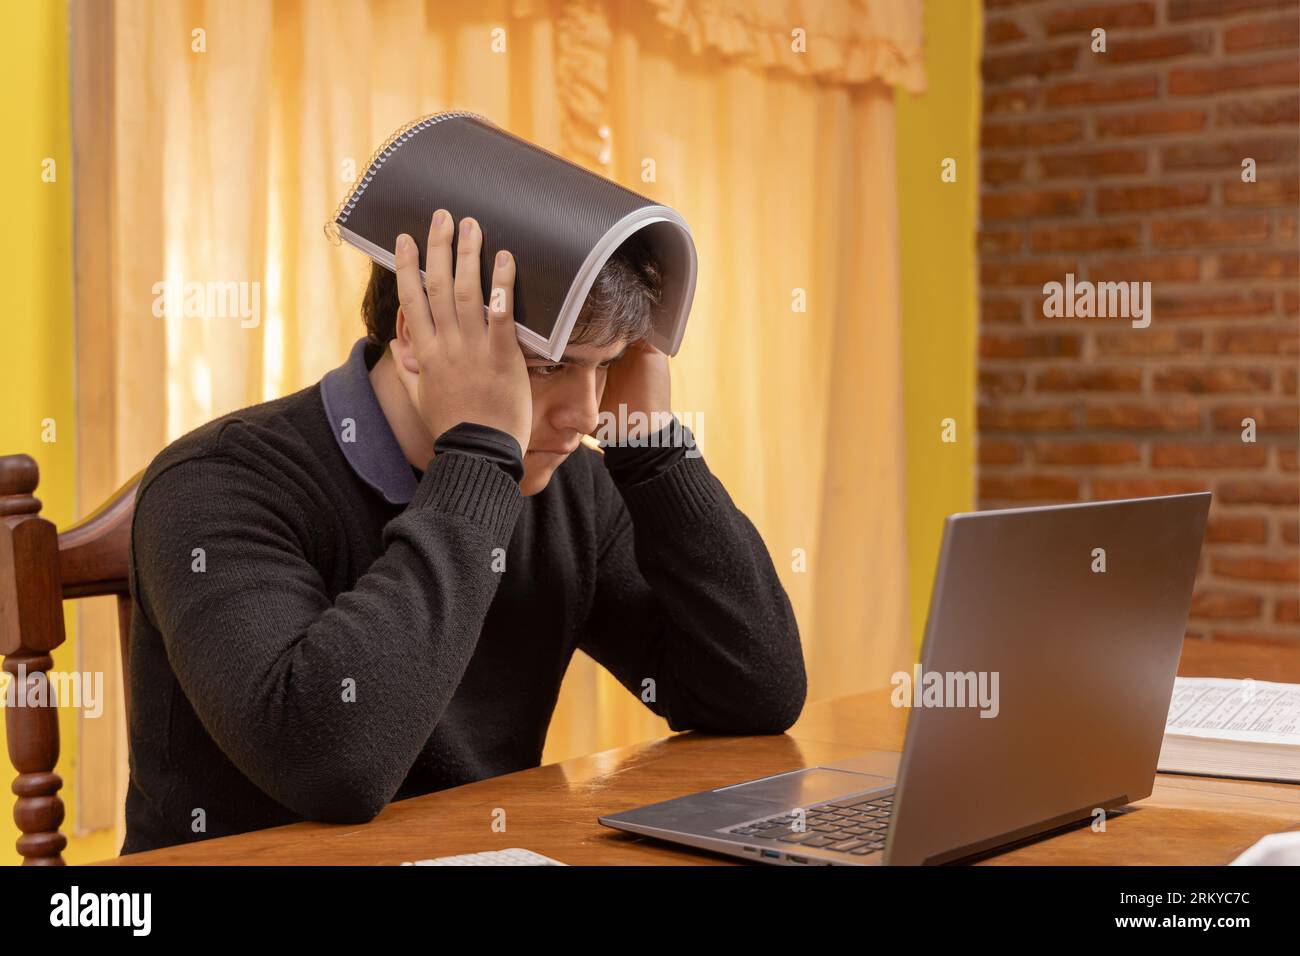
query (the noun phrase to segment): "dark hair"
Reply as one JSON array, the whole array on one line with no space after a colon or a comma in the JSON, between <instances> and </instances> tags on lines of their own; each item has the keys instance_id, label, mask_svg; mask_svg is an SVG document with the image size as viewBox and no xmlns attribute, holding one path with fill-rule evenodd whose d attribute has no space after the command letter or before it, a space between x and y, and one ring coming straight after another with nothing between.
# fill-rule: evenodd
<instances>
[{"instance_id":1,"label":"dark hair","mask_svg":"<svg viewBox=\"0 0 1300 956\"><path fill-rule=\"evenodd\" d=\"M569 340L571 344L588 344L603 347L621 340L630 342L642 339L651 331L653 309L659 302L663 293L663 277L661 267L642 238L635 234L622 243L600 269L583 305ZM377 263L372 263L371 276L361 305L369 341L384 347L395 337L396 316L399 304L395 274Z\"/></svg>"}]
</instances>

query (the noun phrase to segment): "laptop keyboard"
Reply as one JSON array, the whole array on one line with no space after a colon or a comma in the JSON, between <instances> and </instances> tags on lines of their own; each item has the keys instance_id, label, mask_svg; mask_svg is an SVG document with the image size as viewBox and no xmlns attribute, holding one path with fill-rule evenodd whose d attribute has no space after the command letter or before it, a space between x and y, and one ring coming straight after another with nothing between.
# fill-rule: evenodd
<instances>
[{"instance_id":1,"label":"laptop keyboard","mask_svg":"<svg viewBox=\"0 0 1300 956\"><path fill-rule=\"evenodd\" d=\"M869 798L850 798L809 808L805 818L806 828L800 831L793 829L796 819L788 812L726 829L722 832L775 843L828 849L863 856L883 850L892 810L893 791Z\"/></svg>"}]
</instances>

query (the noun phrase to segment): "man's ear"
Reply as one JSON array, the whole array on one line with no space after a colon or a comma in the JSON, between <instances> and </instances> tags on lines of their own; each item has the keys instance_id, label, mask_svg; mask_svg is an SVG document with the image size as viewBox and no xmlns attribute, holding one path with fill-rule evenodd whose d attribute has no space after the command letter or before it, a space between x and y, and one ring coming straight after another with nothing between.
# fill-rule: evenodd
<instances>
[{"instance_id":1,"label":"man's ear","mask_svg":"<svg viewBox=\"0 0 1300 956\"><path fill-rule=\"evenodd\" d=\"M395 337L391 345L394 356L402 367L413 373L419 373L419 364L415 356L409 328L402 307L399 306L396 317L395 326Z\"/></svg>"}]
</instances>

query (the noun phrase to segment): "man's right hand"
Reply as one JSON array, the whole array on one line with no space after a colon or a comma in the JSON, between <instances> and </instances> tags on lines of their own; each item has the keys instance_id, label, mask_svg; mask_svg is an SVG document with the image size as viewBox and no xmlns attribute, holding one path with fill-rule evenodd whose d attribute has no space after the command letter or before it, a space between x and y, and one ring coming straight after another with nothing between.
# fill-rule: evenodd
<instances>
[{"instance_id":1,"label":"man's right hand","mask_svg":"<svg viewBox=\"0 0 1300 956\"><path fill-rule=\"evenodd\" d=\"M503 250L494 265L489 315L485 322L480 278L481 230L473 218L462 219L454 278L451 260L453 217L445 210L436 211L428 234L425 283L421 283L417 245L408 235L398 235L395 252L399 308L396 337L390 345L399 376L433 440L462 420L497 428L513 436L526 454L531 431L532 405L526 362L516 336L513 306L515 267L513 256Z\"/></svg>"}]
</instances>

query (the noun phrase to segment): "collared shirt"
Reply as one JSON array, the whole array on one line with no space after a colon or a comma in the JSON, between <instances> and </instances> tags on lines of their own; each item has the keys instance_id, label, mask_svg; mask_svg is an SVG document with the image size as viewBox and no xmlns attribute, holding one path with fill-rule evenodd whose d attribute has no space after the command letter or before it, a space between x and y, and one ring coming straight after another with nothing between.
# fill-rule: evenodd
<instances>
[{"instance_id":1,"label":"collared shirt","mask_svg":"<svg viewBox=\"0 0 1300 956\"><path fill-rule=\"evenodd\" d=\"M355 343L346 362L323 377L319 388L331 429L345 458L358 476L391 504L408 504L414 494L418 480L381 408L369 378L369 369L379 357L380 349L372 344L368 361L367 351L368 339L361 339Z\"/></svg>"}]
</instances>

